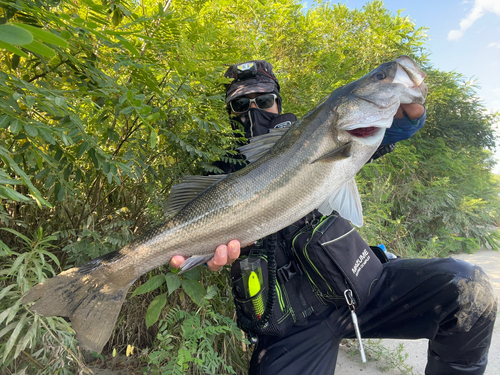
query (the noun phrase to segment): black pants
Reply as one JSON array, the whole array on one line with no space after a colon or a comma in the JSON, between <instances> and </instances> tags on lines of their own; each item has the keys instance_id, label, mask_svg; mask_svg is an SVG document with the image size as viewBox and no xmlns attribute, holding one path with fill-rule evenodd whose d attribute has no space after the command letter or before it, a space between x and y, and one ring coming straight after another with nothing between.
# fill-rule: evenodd
<instances>
[{"instance_id":1,"label":"black pants","mask_svg":"<svg viewBox=\"0 0 500 375\"><path fill-rule=\"evenodd\" d=\"M497 301L488 278L480 268L466 262L449 258L445 259L429 259L395 260L384 264L384 271L369 303L356 311L363 338L429 339L428 360L425 374L484 374L487 362L487 356L497 310ZM284 337L260 336L251 361L249 374L301 374L334 374L339 345L342 338L355 338L349 309L332 307L326 313L310 317L306 325L294 326Z\"/></svg>"}]
</instances>

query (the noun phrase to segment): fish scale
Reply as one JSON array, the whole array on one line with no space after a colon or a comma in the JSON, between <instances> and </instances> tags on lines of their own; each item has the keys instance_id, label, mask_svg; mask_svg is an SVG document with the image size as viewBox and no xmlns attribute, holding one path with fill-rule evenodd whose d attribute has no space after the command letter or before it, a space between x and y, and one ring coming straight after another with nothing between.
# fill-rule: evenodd
<instances>
[{"instance_id":1,"label":"fish scale","mask_svg":"<svg viewBox=\"0 0 500 375\"><path fill-rule=\"evenodd\" d=\"M362 223L361 205L354 178L359 169L370 159L382 140L386 128L390 127L400 103L424 103L426 90L423 80L425 75L410 57L402 56L394 61L383 64L363 77L334 91L329 97L299 121L292 125L274 145L264 135L241 149L253 162L243 169L230 175L204 190L180 208L178 212L164 223L152 229L119 251L98 258L78 268L72 268L30 289L22 299L23 304L35 302L29 309L43 316L64 316L70 319L80 345L83 349L100 352L110 336L128 290L136 279L147 272L169 262L175 254L190 258L186 263L191 267L212 256L217 246L237 238L242 244L248 244L283 229L317 208L326 215L334 209L357 225ZM182 193L182 182L176 190Z\"/></svg>"}]
</instances>

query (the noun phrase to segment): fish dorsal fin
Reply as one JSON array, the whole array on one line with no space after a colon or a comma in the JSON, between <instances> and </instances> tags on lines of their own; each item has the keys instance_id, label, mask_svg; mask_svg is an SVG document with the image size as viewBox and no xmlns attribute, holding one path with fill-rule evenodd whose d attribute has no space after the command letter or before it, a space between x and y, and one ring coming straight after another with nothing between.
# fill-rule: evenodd
<instances>
[{"instance_id":1,"label":"fish dorsal fin","mask_svg":"<svg viewBox=\"0 0 500 375\"><path fill-rule=\"evenodd\" d=\"M326 154L311 162L311 164L315 163L319 161L333 161L347 158L351 156L351 146L352 144L353 143L349 142L345 144Z\"/></svg>"},{"instance_id":2,"label":"fish dorsal fin","mask_svg":"<svg viewBox=\"0 0 500 375\"><path fill-rule=\"evenodd\" d=\"M191 200L209 187L227 177L226 173L221 175L199 176L194 176L190 175L183 178L181 183L172 186L164 208L165 216L169 217L175 214Z\"/></svg>"},{"instance_id":3,"label":"fish dorsal fin","mask_svg":"<svg viewBox=\"0 0 500 375\"><path fill-rule=\"evenodd\" d=\"M318 211L324 215L329 215L334 210L340 213L340 215L346 219L351 221L354 226L361 227L363 224L363 219L362 206L356 183L354 178L352 178L337 191L329 197L318 207Z\"/></svg>"},{"instance_id":4,"label":"fish dorsal fin","mask_svg":"<svg viewBox=\"0 0 500 375\"><path fill-rule=\"evenodd\" d=\"M243 146L236 149L241 152L245 157L247 161L251 163L259 159L263 155L279 141L290 128L291 124L278 128L271 129L269 133L257 136L251 139L249 144Z\"/></svg>"}]
</instances>

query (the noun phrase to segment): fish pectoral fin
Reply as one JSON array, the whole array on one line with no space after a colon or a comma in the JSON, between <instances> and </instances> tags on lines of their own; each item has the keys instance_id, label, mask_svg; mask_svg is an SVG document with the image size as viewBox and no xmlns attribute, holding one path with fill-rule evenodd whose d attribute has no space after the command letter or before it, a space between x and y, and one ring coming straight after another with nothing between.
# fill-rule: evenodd
<instances>
[{"instance_id":1,"label":"fish pectoral fin","mask_svg":"<svg viewBox=\"0 0 500 375\"><path fill-rule=\"evenodd\" d=\"M352 142L348 142L342 146L335 149L335 150L331 151L324 155L311 162L311 164L315 163L319 161L334 161L344 159L350 157L352 153L351 152L351 148Z\"/></svg>"},{"instance_id":2,"label":"fish pectoral fin","mask_svg":"<svg viewBox=\"0 0 500 375\"><path fill-rule=\"evenodd\" d=\"M329 197L318 207L318 211L324 215L328 215L335 211L339 212L341 216L350 221L354 225L360 228L363 224L363 218L362 205L356 183L354 178L352 178L337 191Z\"/></svg>"},{"instance_id":3,"label":"fish pectoral fin","mask_svg":"<svg viewBox=\"0 0 500 375\"><path fill-rule=\"evenodd\" d=\"M205 256L207 255L199 256L190 256L192 257L186 259L179 272L179 274L181 274L196 267L205 263L212 259L214 255L212 253L212 255Z\"/></svg>"},{"instance_id":4,"label":"fish pectoral fin","mask_svg":"<svg viewBox=\"0 0 500 375\"><path fill-rule=\"evenodd\" d=\"M169 217L177 213L181 209L190 201L202 192L211 186L220 181L228 176L227 174L220 174L222 175L199 176L185 176L181 183L172 186L168 197L164 207L164 211L165 217Z\"/></svg>"},{"instance_id":5,"label":"fish pectoral fin","mask_svg":"<svg viewBox=\"0 0 500 375\"><path fill-rule=\"evenodd\" d=\"M291 126L291 124L280 128L272 129L266 134L261 135L251 138L249 144L237 148L245 157L248 162L252 163L268 152L283 136L287 133Z\"/></svg>"}]
</instances>

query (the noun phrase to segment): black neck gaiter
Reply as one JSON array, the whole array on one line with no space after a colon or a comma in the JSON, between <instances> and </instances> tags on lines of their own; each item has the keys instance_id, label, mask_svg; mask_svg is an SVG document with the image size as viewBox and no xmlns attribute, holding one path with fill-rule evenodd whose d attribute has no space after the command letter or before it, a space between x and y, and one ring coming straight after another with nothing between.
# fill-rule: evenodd
<instances>
[{"instance_id":1,"label":"black neck gaiter","mask_svg":"<svg viewBox=\"0 0 500 375\"><path fill-rule=\"evenodd\" d=\"M234 120L243 125L245 133L245 138L249 139L262 134L267 134L273 126L271 125L274 119L281 115L272 113L256 108L251 108L249 111L237 116L233 117Z\"/></svg>"}]
</instances>

